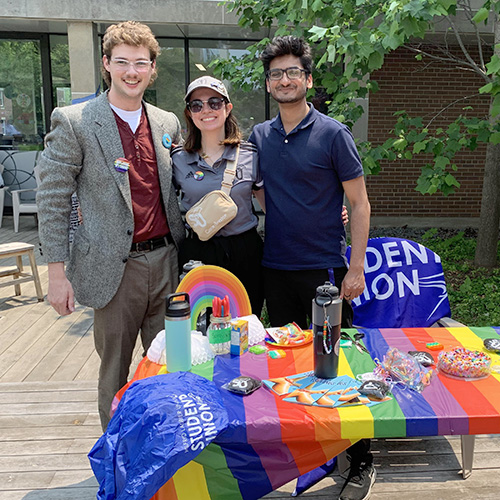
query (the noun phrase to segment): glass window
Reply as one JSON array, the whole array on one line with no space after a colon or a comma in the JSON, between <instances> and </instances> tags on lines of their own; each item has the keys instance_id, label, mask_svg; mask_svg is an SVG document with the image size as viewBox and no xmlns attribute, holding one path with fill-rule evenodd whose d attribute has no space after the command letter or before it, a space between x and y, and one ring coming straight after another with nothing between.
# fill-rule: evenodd
<instances>
[{"instance_id":1,"label":"glass window","mask_svg":"<svg viewBox=\"0 0 500 500\"><path fill-rule=\"evenodd\" d=\"M185 60L184 41L172 39L158 39L161 47L161 52L157 60L157 65L158 77L152 86L145 91L145 100L150 103L162 109L175 113L183 126L183 111L184 107L183 103L183 99L185 92Z\"/></svg>"},{"instance_id":2,"label":"glass window","mask_svg":"<svg viewBox=\"0 0 500 500\"><path fill-rule=\"evenodd\" d=\"M251 42L238 41L208 40L192 40L189 42L190 70L191 81L203 75L214 75L209 65L212 60L218 58L234 56L241 56L246 52L246 48ZM237 119L243 134L244 139L247 139L251 132L254 125L265 120L265 97L263 84L250 91L244 91L236 85L233 85L225 81L232 102L234 107L233 110L234 115Z\"/></svg>"},{"instance_id":3,"label":"glass window","mask_svg":"<svg viewBox=\"0 0 500 500\"><path fill-rule=\"evenodd\" d=\"M51 67L52 73L51 78L53 102L53 107L61 107L70 105L72 101L69 58L68 37L64 35L50 35L50 49Z\"/></svg>"},{"instance_id":4,"label":"glass window","mask_svg":"<svg viewBox=\"0 0 500 500\"><path fill-rule=\"evenodd\" d=\"M44 116L40 48L39 40L24 40L0 39L0 149L42 149L42 138L45 133L45 121Z\"/></svg>"},{"instance_id":5,"label":"glass window","mask_svg":"<svg viewBox=\"0 0 500 500\"><path fill-rule=\"evenodd\" d=\"M144 97L146 101L162 109L175 113L179 119L185 133L184 108L184 96L187 85L186 78L186 56L184 48L185 42L181 39L158 38L161 48L161 52L157 60L157 66L158 76L153 85L146 90ZM245 47L252 42L238 41L204 40L189 40L189 72L191 76L190 81L202 75L214 75L208 64L215 58L243 55L246 51ZM242 130L244 139L248 138L254 125L265 120L265 94L263 84L249 92L225 82L227 86L234 108L234 113Z\"/></svg>"}]
</instances>

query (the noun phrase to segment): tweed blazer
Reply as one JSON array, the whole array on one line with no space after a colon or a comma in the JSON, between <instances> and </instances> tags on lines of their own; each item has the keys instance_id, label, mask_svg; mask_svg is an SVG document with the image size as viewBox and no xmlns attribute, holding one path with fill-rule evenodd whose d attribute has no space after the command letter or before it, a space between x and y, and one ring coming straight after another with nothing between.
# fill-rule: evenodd
<instances>
[{"instance_id":1,"label":"tweed blazer","mask_svg":"<svg viewBox=\"0 0 500 500\"><path fill-rule=\"evenodd\" d=\"M128 172L119 172L114 167L115 159L125 156L115 118L105 93L87 102L53 110L51 121L51 130L45 139L45 148L38 163L40 185L37 194L37 201L39 212L39 233L44 253L49 262L69 261L66 271L68 278L71 282L78 302L94 308L102 308L113 298L120 284L133 239L134 223ZM184 237L185 231L172 181L170 150L161 143L165 133L169 134L174 144L181 142L180 123L175 115L145 103L155 149L162 197L169 227L177 248ZM68 236L71 205L71 194L76 191L80 202L83 224L76 230L70 255Z\"/></svg>"}]
</instances>

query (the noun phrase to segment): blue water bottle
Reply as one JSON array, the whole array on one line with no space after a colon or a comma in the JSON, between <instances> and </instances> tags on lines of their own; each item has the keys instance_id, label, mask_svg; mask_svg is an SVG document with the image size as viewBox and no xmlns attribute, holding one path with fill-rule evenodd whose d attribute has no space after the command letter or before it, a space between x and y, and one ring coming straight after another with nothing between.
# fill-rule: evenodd
<instances>
[{"instance_id":1,"label":"blue water bottle","mask_svg":"<svg viewBox=\"0 0 500 500\"><path fill-rule=\"evenodd\" d=\"M168 372L187 371L191 370L191 323L190 312L189 293L179 293L169 294L166 299L165 325L166 345L166 367Z\"/></svg>"}]
</instances>

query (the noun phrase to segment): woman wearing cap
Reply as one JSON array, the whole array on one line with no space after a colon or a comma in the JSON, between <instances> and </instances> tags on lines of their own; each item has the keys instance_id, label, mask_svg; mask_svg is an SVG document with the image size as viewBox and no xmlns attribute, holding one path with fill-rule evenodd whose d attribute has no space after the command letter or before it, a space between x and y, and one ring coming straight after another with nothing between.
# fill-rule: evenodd
<instances>
[{"instance_id":1,"label":"woman wearing cap","mask_svg":"<svg viewBox=\"0 0 500 500\"><path fill-rule=\"evenodd\" d=\"M242 141L240 130L232 113L232 105L226 88L222 82L212 77L204 76L193 81L189 86L185 97L186 107L184 112L187 124L187 135L184 145L173 150L172 155L175 186L180 190L183 208L187 211L205 195L211 191L220 189L227 162L235 159L238 144L240 151L230 195L238 209L237 215L214 236L207 241L201 241L192 230L188 228L188 236L180 249L179 260L181 266L191 259L200 260L205 264L217 265L228 270L237 276L245 287L250 299L253 313L260 317L263 300L261 276L261 265L263 242L257 231L258 219L253 210L252 193L264 209L263 185L259 172L256 146Z\"/></svg>"}]
</instances>

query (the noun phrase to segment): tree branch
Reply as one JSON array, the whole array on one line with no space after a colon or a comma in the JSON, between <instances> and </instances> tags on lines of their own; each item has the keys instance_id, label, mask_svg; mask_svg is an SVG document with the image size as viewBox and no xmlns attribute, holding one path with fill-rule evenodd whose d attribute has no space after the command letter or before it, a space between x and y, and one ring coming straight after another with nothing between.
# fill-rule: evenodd
<instances>
[{"instance_id":1,"label":"tree branch","mask_svg":"<svg viewBox=\"0 0 500 500\"><path fill-rule=\"evenodd\" d=\"M457 28L455 24L450 17L451 16L446 16L446 20L447 19L455 35L457 41L465 57L471 66L476 69L476 73L488 82L489 82L485 74L477 64L472 58L464 44L460 33Z\"/></svg>"},{"instance_id":2,"label":"tree branch","mask_svg":"<svg viewBox=\"0 0 500 500\"><path fill-rule=\"evenodd\" d=\"M467 71L471 71L479 75L488 82L492 80L484 73L481 70L476 64L472 64L451 54L449 50L443 48L436 44L432 46L440 51L447 57L440 56L410 45L402 45L409 50L422 55L431 59L442 62L451 63L457 67L458 69L462 69Z\"/></svg>"},{"instance_id":3,"label":"tree branch","mask_svg":"<svg viewBox=\"0 0 500 500\"><path fill-rule=\"evenodd\" d=\"M459 102L477 97L481 96L481 94L473 94L475 95L466 96L457 100L453 101L449 104L443 108L435 115L433 117L424 128L429 128L433 121L436 119L448 109L453 106Z\"/></svg>"},{"instance_id":4,"label":"tree branch","mask_svg":"<svg viewBox=\"0 0 500 500\"><path fill-rule=\"evenodd\" d=\"M476 23L472 21L473 15L472 9L470 4L470 0L467 0L462 2L457 2L457 6L462 7L467 18L474 30L476 38L480 63L479 65L483 72L486 73L486 69L484 59L482 44L483 42L480 35L478 27Z\"/></svg>"},{"instance_id":5,"label":"tree branch","mask_svg":"<svg viewBox=\"0 0 500 500\"><path fill-rule=\"evenodd\" d=\"M445 49L440 44L434 44L431 46L440 51L445 57L433 54L427 51L411 45L402 45L406 48L412 51L427 57L442 62L453 63L458 69L462 69L472 71L483 79L488 83L492 80L469 56L468 60L461 59L453 55L447 45Z\"/></svg>"}]
</instances>

